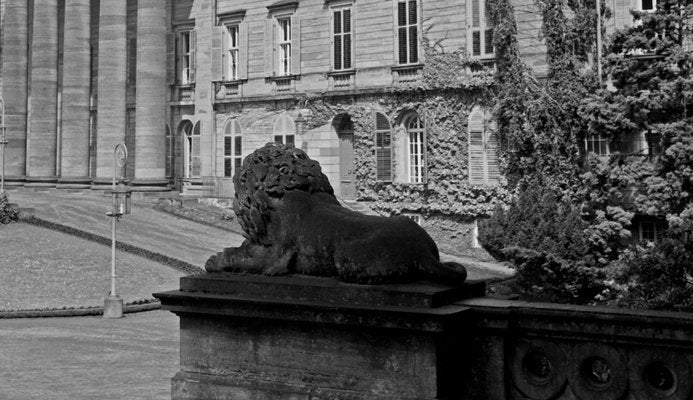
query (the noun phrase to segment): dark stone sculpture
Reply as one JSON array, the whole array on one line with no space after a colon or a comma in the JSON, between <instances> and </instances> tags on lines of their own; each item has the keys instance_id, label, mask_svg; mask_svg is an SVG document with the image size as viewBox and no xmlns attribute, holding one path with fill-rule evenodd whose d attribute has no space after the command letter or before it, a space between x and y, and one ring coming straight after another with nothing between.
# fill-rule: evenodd
<instances>
[{"instance_id":1,"label":"dark stone sculpture","mask_svg":"<svg viewBox=\"0 0 693 400\"><path fill-rule=\"evenodd\" d=\"M238 248L227 248L207 260L205 267L208 272L229 271L274 275L292 273L319 276L333 276L344 282L370 284L430 280L451 285L461 285L466 278L466 271L462 265L450 262L440 263L436 242L417 224L404 216L384 217L365 215L348 209L340 205L327 178L322 172L318 162L310 159L302 150L279 144L268 144L248 156L234 178L235 190L234 210L244 232L245 241Z\"/></svg>"}]
</instances>

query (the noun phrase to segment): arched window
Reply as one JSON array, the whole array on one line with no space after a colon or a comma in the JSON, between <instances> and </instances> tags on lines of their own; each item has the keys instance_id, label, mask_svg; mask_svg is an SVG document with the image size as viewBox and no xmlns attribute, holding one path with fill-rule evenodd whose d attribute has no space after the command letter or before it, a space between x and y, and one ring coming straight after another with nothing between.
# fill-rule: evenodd
<instances>
[{"instance_id":1,"label":"arched window","mask_svg":"<svg viewBox=\"0 0 693 400\"><path fill-rule=\"evenodd\" d=\"M418 114L413 114L405 120L406 128L408 139L408 152L409 174L409 183L423 183L425 180L425 136L424 123Z\"/></svg>"},{"instance_id":2,"label":"arched window","mask_svg":"<svg viewBox=\"0 0 693 400\"><path fill-rule=\"evenodd\" d=\"M471 184L495 185L499 182L500 175L498 155L498 142L493 123L487 118L486 113L481 109L477 107L471 112L468 120L469 140L469 180Z\"/></svg>"},{"instance_id":3,"label":"arched window","mask_svg":"<svg viewBox=\"0 0 693 400\"><path fill-rule=\"evenodd\" d=\"M386 116L383 113L375 112L375 140L376 162L376 179L379 181L392 181L392 131L391 126Z\"/></svg>"},{"instance_id":4,"label":"arched window","mask_svg":"<svg viewBox=\"0 0 693 400\"><path fill-rule=\"evenodd\" d=\"M277 120L275 123L273 131L273 138L274 142L290 145L295 145L295 134L296 130L294 122L287 113L283 113Z\"/></svg>"},{"instance_id":5,"label":"arched window","mask_svg":"<svg viewBox=\"0 0 693 400\"><path fill-rule=\"evenodd\" d=\"M237 170L241 167L242 159L242 147L241 126L237 119L232 119L226 122L224 130L224 177L232 177Z\"/></svg>"},{"instance_id":6,"label":"arched window","mask_svg":"<svg viewBox=\"0 0 693 400\"><path fill-rule=\"evenodd\" d=\"M185 158L186 162L185 171L185 178L191 178L200 177L201 173L200 142L201 121L198 121L192 130L186 130L185 135Z\"/></svg>"}]
</instances>

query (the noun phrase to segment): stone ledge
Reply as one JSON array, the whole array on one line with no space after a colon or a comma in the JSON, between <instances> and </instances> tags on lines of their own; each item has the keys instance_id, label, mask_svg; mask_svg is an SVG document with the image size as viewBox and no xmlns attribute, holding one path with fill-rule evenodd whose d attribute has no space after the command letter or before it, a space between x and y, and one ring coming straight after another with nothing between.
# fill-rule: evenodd
<instances>
[{"instance_id":1,"label":"stone ledge","mask_svg":"<svg viewBox=\"0 0 693 400\"><path fill-rule=\"evenodd\" d=\"M486 284L482 281L468 281L461 287L450 287L438 283L420 282L401 284L369 285L351 284L340 282L333 278L293 275L271 277L262 275L229 273L209 273L191 277L182 277L180 281L180 290L185 292L217 294L277 302L290 301L315 302L341 305L357 306L416 307L433 308L471 297L484 296Z\"/></svg>"},{"instance_id":2,"label":"stone ledge","mask_svg":"<svg viewBox=\"0 0 693 400\"><path fill-rule=\"evenodd\" d=\"M431 332L440 332L463 321L469 307L451 304L455 301L483 293L484 282L476 282L457 288L426 282L391 285L358 285L339 282L332 278L297 276L274 277L228 273L193 275L181 278L181 289L154 294L162 303L163 309L179 314L196 314L289 321L406 329Z\"/></svg>"}]
</instances>

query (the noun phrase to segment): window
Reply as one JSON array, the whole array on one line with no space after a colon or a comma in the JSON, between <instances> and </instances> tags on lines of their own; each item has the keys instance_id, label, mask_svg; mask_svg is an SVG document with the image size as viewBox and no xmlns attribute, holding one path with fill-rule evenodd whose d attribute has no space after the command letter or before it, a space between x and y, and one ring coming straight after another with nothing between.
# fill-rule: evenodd
<instances>
[{"instance_id":1,"label":"window","mask_svg":"<svg viewBox=\"0 0 693 400\"><path fill-rule=\"evenodd\" d=\"M595 134L593 135L588 135L585 140L585 146L587 153L593 153L599 156L604 156L609 155L610 151L608 142L607 138L600 134Z\"/></svg>"},{"instance_id":2,"label":"window","mask_svg":"<svg viewBox=\"0 0 693 400\"><path fill-rule=\"evenodd\" d=\"M219 25L212 27L211 54L211 67L212 81L217 82L231 82L247 79L248 51L248 27L247 23L242 21L245 15L244 10L223 14L218 16Z\"/></svg>"},{"instance_id":3,"label":"window","mask_svg":"<svg viewBox=\"0 0 693 400\"><path fill-rule=\"evenodd\" d=\"M486 112L479 108L475 108L470 114L468 122L469 144L469 181L471 184L488 185L497 185L500 178L500 173L498 155L498 141L494 131L494 125L487 117Z\"/></svg>"},{"instance_id":4,"label":"window","mask_svg":"<svg viewBox=\"0 0 693 400\"><path fill-rule=\"evenodd\" d=\"M347 7L333 10L332 21L333 67L334 70L344 70L352 68L352 31L351 8Z\"/></svg>"},{"instance_id":5,"label":"window","mask_svg":"<svg viewBox=\"0 0 693 400\"><path fill-rule=\"evenodd\" d=\"M289 15L279 15L267 20L265 27L265 65L266 76L273 77L288 77L300 74L300 20L297 16Z\"/></svg>"},{"instance_id":6,"label":"window","mask_svg":"<svg viewBox=\"0 0 693 400\"><path fill-rule=\"evenodd\" d=\"M196 35L193 29L179 32L177 38L177 74L178 82L183 85L193 84L195 81L195 63Z\"/></svg>"},{"instance_id":7,"label":"window","mask_svg":"<svg viewBox=\"0 0 693 400\"><path fill-rule=\"evenodd\" d=\"M406 128L408 136L408 151L409 173L409 183L424 183L425 165L425 146L424 125L421 119L417 115L412 117L407 121Z\"/></svg>"},{"instance_id":8,"label":"window","mask_svg":"<svg viewBox=\"0 0 693 400\"><path fill-rule=\"evenodd\" d=\"M285 76L291 74L291 42L292 38L291 31L291 18L282 18L277 20L279 28L277 42L278 42L279 58L278 71L279 75Z\"/></svg>"},{"instance_id":9,"label":"window","mask_svg":"<svg viewBox=\"0 0 693 400\"><path fill-rule=\"evenodd\" d=\"M239 25L230 25L225 27L225 34L226 52L224 55L224 70L223 75L226 80L239 80L239 58L240 54L239 39Z\"/></svg>"},{"instance_id":10,"label":"window","mask_svg":"<svg viewBox=\"0 0 693 400\"><path fill-rule=\"evenodd\" d=\"M495 57L493 43L493 26L489 17L486 6L486 0L472 0L467 2L468 28L468 45L469 53L472 57L483 58L491 58Z\"/></svg>"},{"instance_id":11,"label":"window","mask_svg":"<svg viewBox=\"0 0 693 400\"><path fill-rule=\"evenodd\" d=\"M224 177L232 177L236 171L237 171L241 168L242 160L242 145L241 128L240 123L235 118L226 123L224 131Z\"/></svg>"},{"instance_id":12,"label":"window","mask_svg":"<svg viewBox=\"0 0 693 400\"><path fill-rule=\"evenodd\" d=\"M419 51L418 34L419 32L417 2L416 0L400 0L397 4L397 52L398 65L419 63Z\"/></svg>"},{"instance_id":13,"label":"window","mask_svg":"<svg viewBox=\"0 0 693 400\"><path fill-rule=\"evenodd\" d=\"M376 124L375 139L376 163L376 179L379 181L392 181L392 132L390 124L386 116L381 113L375 113L375 120Z\"/></svg>"},{"instance_id":14,"label":"window","mask_svg":"<svg viewBox=\"0 0 693 400\"><path fill-rule=\"evenodd\" d=\"M658 221L642 221L637 224L637 236L640 241L649 241L653 242L659 240L666 231L666 224L662 222Z\"/></svg>"},{"instance_id":15,"label":"window","mask_svg":"<svg viewBox=\"0 0 693 400\"><path fill-rule=\"evenodd\" d=\"M638 11L649 12L655 12L657 7L657 0L637 0L638 7Z\"/></svg>"},{"instance_id":16,"label":"window","mask_svg":"<svg viewBox=\"0 0 693 400\"><path fill-rule=\"evenodd\" d=\"M293 121L288 114L284 113L275 123L273 133L273 142L280 143L288 145L295 145L295 134L296 130L295 125Z\"/></svg>"},{"instance_id":17,"label":"window","mask_svg":"<svg viewBox=\"0 0 693 400\"><path fill-rule=\"evenodd\" d=\"M185 135L186 144L185 153L185 159L186 163L185 174L185 178L193 178L200 177L201 173L200 143L200 127L201 123L197 122L192 130L187 129Z\"/></svg>"}]
</instances>

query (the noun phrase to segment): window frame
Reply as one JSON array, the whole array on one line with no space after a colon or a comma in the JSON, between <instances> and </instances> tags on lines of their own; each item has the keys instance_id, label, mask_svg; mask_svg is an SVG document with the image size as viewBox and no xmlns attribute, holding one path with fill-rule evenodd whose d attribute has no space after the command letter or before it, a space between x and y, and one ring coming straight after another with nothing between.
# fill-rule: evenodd
<instances>
[{"instance_id":1,"label":"window frame","mask_svg":"<svg viewBox=\"0 0 693 400\"><path fill-rule=\"evenodd\" d=\"M196 31L194 27L186 26L176 30L176 82L183 86L194 85L196 80Z\"/></svg>"},{"instance_id":2,"label":"window frame","mask_svg":"<svg viewBox=\"0 0 693 400\"><path fill-rule=\"evenodd\" d=\"M493 45L493 33L494 25L490 22L485 0L469 0L467 3L467 46L469 56L474 59L496 59L495 48ZM475 34L478 34L479 42L479 53L475 54L474 44L475 38ZM476 5L477 10L473 9Z\"/></svg>"},{"instance_id":3,"label":"window frame","mask_svg":"<svg viewBox=\"0 0 693 400\"><path fill-rule=\"evenodd\" d=\"M201 178L201 173L202 171L200 146L201 138L201 121L197 121L192 124L190 130L184 132L185 148L184 150L185 164L184 178L192 179ZM198 169L198 174L195 174L195 169L196 165Z\"/></svg>"},{"instance_id":4,"label":"window frame","mask_svg":"<svg viewBox=\"0 0 693 400\"><path fill-rule=\"evenodd\" d=\"M406 141L407 181L408 183L421 184L426 182L426 172L427 168L426 161L426 134L425 123L422 117L417 113L413 113L405 118L404 123L406 134Z\"/></svg>"},{"instance_id":5,"label":"window frame","mask_svg":"<svg viewBox=\"0 0 693 400\"><path fill-rule=\"evenodd\" d=\"M222 167L223 173L223 177L229 178L234 176L236 172L242 165L243 149L242 128L237 118L229 118L224 125L222 150L223 152L223 163Z\"/></svg>"},{"instance_id":6,"label":"window frame","mask_svg":"<svg viewBox=\"0 0 693 400\"><path fill-rule=\"evenodd\" d=\"M330 49L331 71L348 71L354 68L353 52L354 48L354 5L351 3L335 5L330 7L330 32L331 42ZM347 33L344 29L345 21L344 14L345 10L349 12L349 30ZM336 32L336 14L340 13L340 32ZM337 65L337 44L340 44L341 57L339 57L339 65ZM348 58L347 55L345 41L348 37Z\"/></svg>"},{"instance_id":7,"label":"window frame","mask_svg":"<svg viewBox=\"0 0 693 400\"><path fill-rule=\"evenodd\" d=\"M274 124L272 132L272 142L279 143L287 145L290 144L295 147L296 143L296 138L297 134L296 129L296 125L294 121L288 113L282 113L277 119Z\"/></svg>"},{"instance_id":8,"label":"window frame","mask_svg":"<svg viewBox=\"0 0 693 400\"><path fill-rule=\"evenodd\" d=\"M224 23L222 26L224 27L223 62L223 68L222 75L224 81L236 81L240 79L240 68L241 62L240 57L241 53L240 38L240 21L233 21L235 22ZM235 35L231 33L235 30Z\"/></svg>"},{"instance_id":9,"label":"window frame","mask_svg":"<svg viewBox=\"0 0 693 400\"><path fill-rule=\"evenodd\" d=\"M278 76L288 76L292 75L292 19L290 15L275 16L275 18L277 29L275 39L276 54L278 54L275 67Z\"/></svg>"},{"instance_id":10,"label":"window frame","mask_svg":"<svg viewBox=\"0 0 693 400\"><path fill-rule=\"evenodd\" d=\"M408 66L421 64L423 56L421 49L422 19L422 6L420 0L399 0L393 3L394 32L394 58L396 66ZM400 26L400 4L405 4L405 24ZM401 34L403 28L406 36L405 37L404 51L406 59L403 63L401 59L402 51L402 38ZM411 11L410 4L415 3L414 9L416 13L416 23L411 23ZM411 54L412 47L416 52L416 59L412 60ZM412 39L411 28L415 28L416 37ZM415 47L412 46L412 40L416 40Z\"/></svg>"},{"instance_id":11,"label":"window frame","mask_svg":"<svg viewBox=\"0 0 693 400\"><path fill-rule=\"evenodd\" d=\"M610 146L609 139L605 137L600 133L598 134L590 134L585 137L585 152L589 155L590 153L594 154L599 157L607 157L611 154L611 150ZM598 151L594 151L596 145L598 147Z\"/></svg>"}]
</instances>

